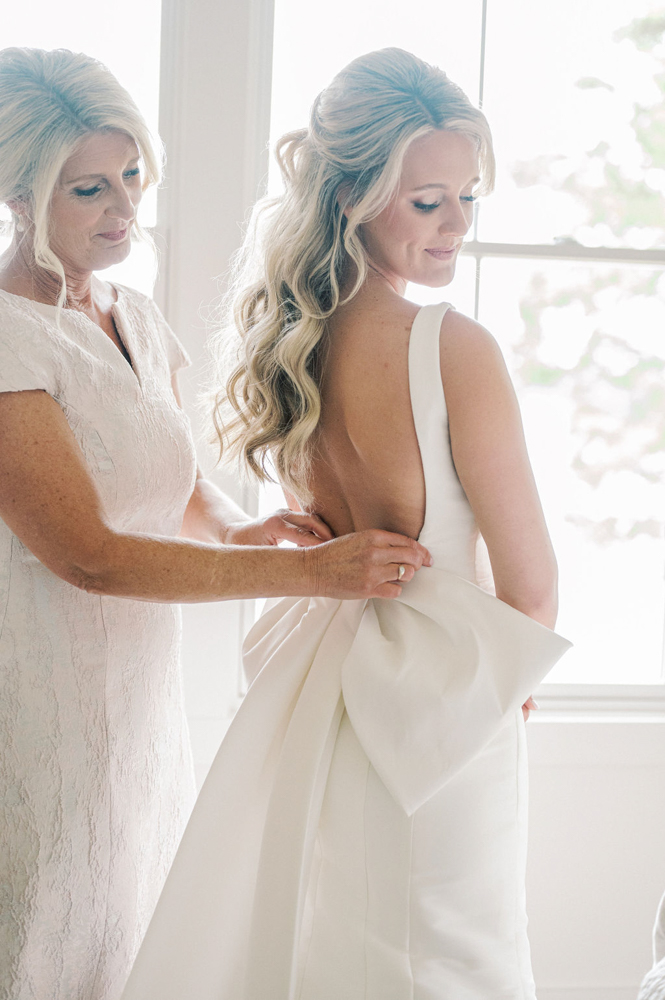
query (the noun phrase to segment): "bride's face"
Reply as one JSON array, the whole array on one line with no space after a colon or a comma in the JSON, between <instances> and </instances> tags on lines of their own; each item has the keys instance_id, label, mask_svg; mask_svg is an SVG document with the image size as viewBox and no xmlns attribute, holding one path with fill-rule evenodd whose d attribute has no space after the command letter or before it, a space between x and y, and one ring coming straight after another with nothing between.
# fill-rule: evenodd
<instances>
[{"instance_id":1,"label":"bride's face","mask_svg":"<svg viewBox=\"0 0 665 1000\"><path fill-rule=\"evenodd\" d=\"M479 181L478 153L475 144L463 134L439 129L414 141L406 152L398 191L387 207L375 219L361 225L360 231L371 265L383 275L400 294L404 294L407 282L433 287L448 285L454 276L457 253L473 219L474 189Z\"/></svg>"}]
</instances>

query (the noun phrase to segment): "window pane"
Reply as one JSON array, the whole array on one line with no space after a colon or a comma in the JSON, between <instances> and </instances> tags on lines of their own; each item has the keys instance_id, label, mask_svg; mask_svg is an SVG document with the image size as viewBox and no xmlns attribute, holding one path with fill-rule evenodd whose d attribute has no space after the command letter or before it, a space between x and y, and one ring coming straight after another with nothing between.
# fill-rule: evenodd
<instances>
[{"instance_id":1,"label":"window pane","mask_svg":"<svg viewBox=\"0 0 665 1000\"><path fill-rule=\"evenodd\" d=\"M494 134L498 164L497 192L481 206L479 238L488 241L548 243L558 237L572 236L584 244L642 248L663 245L665 238L663 127L665 104L663 91L665 7L655 14L653 0L560 0L552 4L521 0L489 0L484 105Z\"/></svg>"},{"instance_id":2,"label":"window pane","mask_svg":"<svg viewBox=\"0 0 665 1000\"><path fill-rule=\"evenodd\" d=\"M49 49L61 47L85 53L103 62L115 75L136 101L153 133L157 133L159 98L159 75L161 0L116 0L110 5L92 5L86 0L63 0L56 4L50 0L32 0L27 17L25 4L6 5L2 15L2 47L21 46ZM154 254L146 244L136 243L127 261L103 271L104 278L124 283L151 294L155 278ZM150 190L141 203L139 218L143 226L154 226L156 219L156 193ZM0 252L4 251L8 240L0 238Z\"/></svg>"},{"instance_id":3,"label":"window pane","mask_svg":"<svg viewBox=\"0 0 665 1000\"><path fill-rule=\"evenodd\" d=\"M663 531L665 452L665 276L649 268L485 260L481 270L480 319L498 337L511 367L520 398L530 452L560 566L561 613L557 628L576 644L548 680L617 683L657 683L661 677L665 596Z\"/></svg>"}]
</instances>

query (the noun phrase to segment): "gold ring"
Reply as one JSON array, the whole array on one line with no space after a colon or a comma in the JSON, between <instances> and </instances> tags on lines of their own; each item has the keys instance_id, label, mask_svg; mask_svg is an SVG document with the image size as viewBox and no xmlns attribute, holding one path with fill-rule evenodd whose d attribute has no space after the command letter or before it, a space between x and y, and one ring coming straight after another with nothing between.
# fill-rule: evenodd
<instances>
[{"instance_id":1,"label":"gold ring","mask_svg":"<svg viewBox=\"0 0 665 1000\"><path fill-rule=\"evenodd\" d=\"M399 564L398 569L398 576L397 581L401 581L405 573L405 567L403 564Z\"/></svg>"}]
</instances>

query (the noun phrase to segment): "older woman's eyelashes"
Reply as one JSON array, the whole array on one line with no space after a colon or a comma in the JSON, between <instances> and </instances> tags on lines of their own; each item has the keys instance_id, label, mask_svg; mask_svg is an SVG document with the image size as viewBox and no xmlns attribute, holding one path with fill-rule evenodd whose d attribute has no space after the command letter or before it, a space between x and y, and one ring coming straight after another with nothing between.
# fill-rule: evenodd
<instances>
[{"instance_id":1,"label":"older woman's eyelashes","mask_svg":"<svg viewBox=\"0 0 665 1000\"><path fill-rule=\"evenodd\" d=\"M74 188L73 192L76 196L84 198L92 197L100 192L104 186L103 184L98 184L88 188ZM123 177L125 180L129 180L140 175L140 169L138 166L128 170L123 173Z\"/></svg>"},{"instance_id":2,"label":"older woman's eyelashes","mask_svg":"<svg viewBox=\"0 0 665 1000\"><path fill-rule=\"evenodd\" d=\"M94 196L102 190L101 185L96 185L93 187L88 189L76 188L73 189L73 192L76 196L85 198Z\"/></svg>"}]
</instances>

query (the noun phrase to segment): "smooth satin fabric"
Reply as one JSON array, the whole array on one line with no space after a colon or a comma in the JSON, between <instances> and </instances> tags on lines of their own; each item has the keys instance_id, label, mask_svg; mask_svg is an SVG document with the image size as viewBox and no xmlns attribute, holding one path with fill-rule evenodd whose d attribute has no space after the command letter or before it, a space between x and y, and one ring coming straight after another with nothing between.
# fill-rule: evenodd
<instances>
[{"instance_id":1,"label":"smooth satin fabric","mask_svg":"<svg viewBox=\"0 0 665 1000\"><path fill-rule=\"evenodd\" d=\"M412 403L426 482L427 510L421 540L434 554L434 568L421 570L396 601L340 602L325 598L274 601L248 635L244 662L252 684L211 768L137 961L123 1000L430 1000L529 1000L535 996L530 967L524 900L526 765L521 705L570 643L474 585L477 529L452 464L438 360L442 306L423 307L413 325L409 356Z\"/></svg>"}]
</instances>

